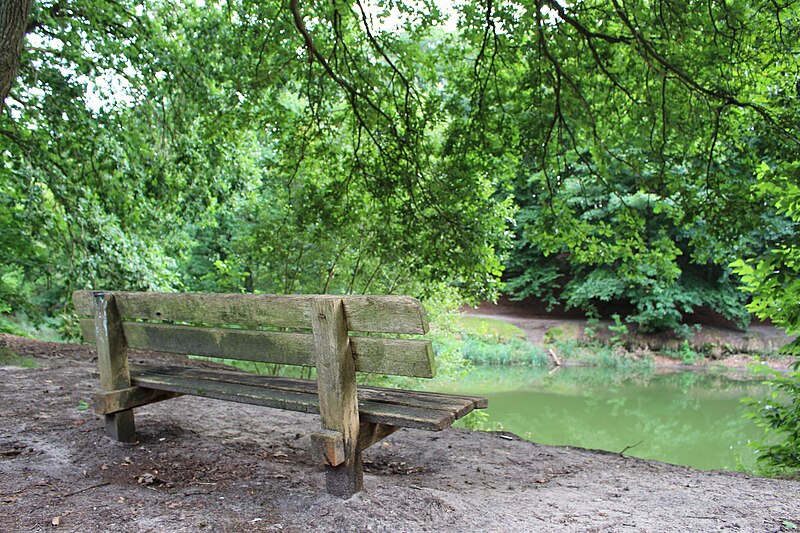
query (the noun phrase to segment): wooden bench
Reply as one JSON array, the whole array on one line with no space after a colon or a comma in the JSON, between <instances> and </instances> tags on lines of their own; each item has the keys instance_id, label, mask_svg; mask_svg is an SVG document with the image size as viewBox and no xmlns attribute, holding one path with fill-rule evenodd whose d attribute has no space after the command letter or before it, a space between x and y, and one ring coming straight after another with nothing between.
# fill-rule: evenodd
<instances>
[{"instance_id":1,"label":"wooden bench","mask_svg":"<svg viewBox=\"0 0 800 533\"><path fill-rule=\"evenodd\" d=\"M366 296L138 293L132 292L76 291L72 296L77 314L92 317L80 319L84 339L97 345L101 391L94 398L95 411L105 416L107 435L116 440L128 442L135 441L134 408L185 394L303 412L320 414L322 429L311 435L313 455L325 466L328 492L345 498L363 489L361 451L403 427L439 431L474 409L487 407L485 398L356 386L356 371L403 376L434 377L434 362L431 341L406 337L427 333L428 327L423 306L413 298L398 296ZM127 348L248 361L316 367L316 381L178 366L129 366Z\"/></svg>"}]
</instances>

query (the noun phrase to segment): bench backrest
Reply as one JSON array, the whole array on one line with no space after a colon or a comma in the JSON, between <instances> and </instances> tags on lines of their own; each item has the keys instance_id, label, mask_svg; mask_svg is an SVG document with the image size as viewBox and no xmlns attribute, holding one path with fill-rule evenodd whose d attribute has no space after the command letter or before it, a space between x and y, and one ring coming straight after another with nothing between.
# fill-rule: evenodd
<instances>
[{"instance_id":1,"label":"bench backrest","mask_svg":"<svg viewBox=\"0 0 800 533\"><path fill-rule=\"evenodd\" d=\"M342 300L348 331L356 334L349 337L356 371L431 378L436 372L430 340L388 337L387 334L421 335L427 333L428 325L423 306L417 299L403 296L264 295L258 294L202 294L110 292L114 297L127 346L131 348L191 355L270 363L307 366L315 366L315 347L312 332L311 302L316 299L335 299ZM73 300L77 315L94 316L94 291L75 291ZM86 342L94 342L96 331L94 318L82 318L80 324Z\"/></svg>"}]
</instances>

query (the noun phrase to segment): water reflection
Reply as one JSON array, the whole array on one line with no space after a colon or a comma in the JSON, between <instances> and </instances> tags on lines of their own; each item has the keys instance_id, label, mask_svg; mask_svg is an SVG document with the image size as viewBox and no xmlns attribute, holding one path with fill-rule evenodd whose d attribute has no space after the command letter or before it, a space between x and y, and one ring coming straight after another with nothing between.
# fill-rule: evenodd
<instances>
[{"instance_id":1,"label":"water reflection","mask_svg":"<svg viewBox=\"0 0 800 533\"><path fill-rule=\"evenodd\" d=\"M760 436L761 432L751 421L743 417L748 409L739 402L741 398L762 395L766 389L757 381L733 380L722 375L688 372L665 374L622 373L596 368L563 368L551 374L544 368L495 367L480 367L457 383L438 383L437 390L484 395L489 398L490 427L500 424L502 428L539 443L576 446L619 452L630 446L625 454L703 469L734 469L755 464L752 450L746 446L747 442Z\"/></svg>"}]
</instances>

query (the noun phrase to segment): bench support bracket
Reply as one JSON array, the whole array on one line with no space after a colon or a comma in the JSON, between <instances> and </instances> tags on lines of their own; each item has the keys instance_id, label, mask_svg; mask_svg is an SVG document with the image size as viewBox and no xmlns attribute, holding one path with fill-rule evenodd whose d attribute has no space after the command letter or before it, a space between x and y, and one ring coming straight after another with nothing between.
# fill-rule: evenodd
<instances>
[{"instance_id":1,"label":"bench support bracket","mask_svg":"<svg viewBox=\"0 0 800 533\"><path fill-rule=\"evenodd\" d=\"M363 422L360 425L358 440L358 448L359 452L366 449L397 431L398 427L390 425L377 423Z\"/></svg>"},{"instance_id":2,"label":"bench support bracket","mask_svg":"<svg viewBox=\"0 0 800 533\"><path fill-rule=\"evenodd\" d=\"M345 462L344 445L343 439L340 432L328 430L319 430L311 435L312 445L312 455L315 461L319 462L327 466L339 466Z\"/></svg>"},{"instance_id":3,"label":"bench support bracket","mask_svg":"<svg viewBox=\"0 0 800 533\"><path fill-rule=\"evenodd\" d=\"M182 395L178 393L142 387L134 386L128 388L111 391L100 392L94 395L93 400L94 410L96 414L107 415L139 407L160 401L177 397Z\"/></svg>"}]
</instances>

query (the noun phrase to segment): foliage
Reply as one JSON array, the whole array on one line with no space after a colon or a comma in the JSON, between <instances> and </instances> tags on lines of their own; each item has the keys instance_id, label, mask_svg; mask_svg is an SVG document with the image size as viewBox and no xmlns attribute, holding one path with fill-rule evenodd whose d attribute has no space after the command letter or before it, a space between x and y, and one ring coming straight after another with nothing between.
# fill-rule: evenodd
<instances>
[{"instance_id":1,"label":"foliage","mask_svg":"<svg viewBox=\"0 0 800 533\"><path fill-rule=\"evenodd\" d=\"M15 324L4 317L0 315L0 333L4 333L9 334L20 336L26 336L23 330Z\"/></svg>"},{"instance_id":2,"label":"foliage","mask_svg":"<svg viewBox=\"0 0 800 533\"><path fill-rule=\"evenodd\" d=\"M781 237L784 228L779 218L749 193L756 169L765 154L785 162L797 149L796 85L798 34L799 3L743 2L710 2L705 10L668 2L590 0L567 5L551 1L490 4L464 12L465 33L479 50L474 71L485 90L474 100L484 106L481 117L492 132L502 123L506 158L517 168L509 187L519 205L514 252L509 262L509 289L518 297L534 296L596 314L599 302L628 300L635 310L625 319L647 329L678 329L686 314L706 305L744 326L748 317L728 264L739 255L759 252Z\"/></svg>"},{"instance_id":3,"label":"foliage","mask_svg":"<svg viewBox=\"0 0 800 533\"><path fill-rule=\"evenodd\" d=\"M730 262L772 249L793 231L773 206L750 192L760 165L790 173L797 142L798 2L710 2L703 10L665 1L588 0L567 5L548 0L457 4L453 21L433 2L288 2L239 0L178 4L162 1L44 0L35 4L17 81L0 122L0 312L24 312L34 317L66 315L71 290L82 287L237 292L408 293L429 298L446 285L473 300L497 296L509 245L509 291L598 313L603 302L628 301L634 309L624 320L646 329L681 329L685 315L705 305L744 325L748 319Z\"/></svg>"},{"instance_id":4,"label":"foliage","mask_svg":"<svg viewBox=\"0 0 800 533\"><path fill-rule=\"evenodd\" d=\"M651 372L654 366L652 358L647 354L638 354L629 351L619 345L612 345L595 341L568 340L554 342L554 348L561 358L577 362L584 366L593 366L627 372Z\"/></svg>"},{"instance_id":5,"label":"foliage","mask_svg":"<svg viewBox=\"0 0 800 533\"><path fill-rule=\"evenodd\" d=\"M688 340L684 340L678 349L664 350L664 355L681 360L682 363L688 365L693 365L697 362L698 358L702 359L703 354L695 350L691 345Z\"/></svg>"},{"instance_id":6,"label":"foliage","mask_svg":"<svg viewBox=\"0 0 800 533\"><path fill-rule=\"evenodd\" d=\"M295 3L237 1L207 5L95 0L42 1L35 4L17 85L7 101L9 112L0 119L0 229L0 312L21 311L40 318L69 308L69 293L76 288L250 292L408 293L424 297L449 284L471 299L491 298L497 291L513 201L495 196L498 179L487 172L493 158L465 154L473 148L448 141L449 117L440 68L449 52L435 34L436 10L397 33L383 29L359 4L310 4L306 13ZM420 14L414 8L402 9L409 16Z\"/></svg>"},{"instance_id":7,"label":"foliage","mask_svg":"<svg viewBox=\"0 0 800 533\"><path fill-rule=\"evenodd\" d=\"M788 335L793 336L800 334L800 243L797 237L796 228L800 221L800 163L794 162L773 170L765 163L761 168L759 174L760 182L753 188L756 195L765 202L773 202L778 211L786 216L793 224L793 230L766 252L755 258L747 260L740 259L734 262L733 266L742 278L744 289L752 297L748 309L761 319L769 319L777 326L785 329ZM784 352L793 355L800 355L800 339L796 339L783 348Z\"/></svg>"},{"instance_id":8,"label":"foliage","mask_svg":"<svg viewBox=\"0 0 800 533\"><path fill-rule=\"evenodd\" d=\"M455 427L462 427L474 431L490 431L495 430L499 431L503 428L496 425L493 428L490 422L490 418L489 413L485 410L474 410L455 423Z\"/></svg>"},{"instance_id":9,"label":"foliage","mask_svg":"<svg viewBox=\"0 0 800 533\"><path fill-rule=\"evenodd\" d=\"M761 366L756 366L759 372L766 375L766 384L770 386L771 392L767 397L759 399L748 399L747 404L753 410L748 416L755 420L757 424L765 430L764 439L750 444L756 448L758 461L763 464L767 473L773 474L800 470L800 372L796 366L795 371L783 373Z\"/></svg>"},{"instance_id":10,"label":"foliage","mask_svg":"<svg viewBox=\"0 0 800 533\"><path fill-rule=\"evenodd\" d=\"M748 307L758 318L771 320L775 325L786 330L787 334L797 336L800 331L800 247L796 232L792 232L769 250L757 257L746 260L739 259L732 265L742 277L745 290L750 294L752 299ZM766 431L765 439L755 444L761 461L771 470L800 470L800 361L794 363L794 371L783 374L764 369L769 374L766 383L772 387L772 395L759 401L752 400L750 404L755 410L753 417ZM756 195L765 202L770 202L795 225L800 223L800 164L793 162L773 168L764 162L759 169L759 183L753 188ZM800 339L796 338L782 348L783 352L793 356L800 356Z\"/></svg>"},{"instance_id":11,"label":"foliage","mask_svg":"<svg viewBox=\"0 0 800 533\"><path fill-rule=\"evenodd\" d=\"M612 315L612 319L614 320L614 324L607 326L608 330L613 334L609 339L609 342L613 345L621 345L623 339L628 333L628 328L626 324L622 323L620 315L616 313Z\"/></svg>"},{"instance_id":12,"label":"foliage","mask_svg":"<svg viewBox=\"0 0 800 533\"><path fill-rule=\"evenodd\" d=\"M599 319L595 317L588 318L584 327L584 333L585 337L591 341L595 340L597 336L597 328L599 327L600 323Z\"/></svg>"}]
</instances>

